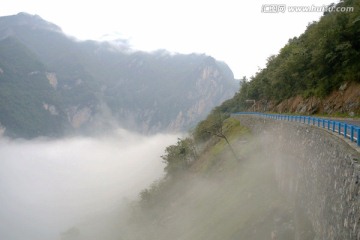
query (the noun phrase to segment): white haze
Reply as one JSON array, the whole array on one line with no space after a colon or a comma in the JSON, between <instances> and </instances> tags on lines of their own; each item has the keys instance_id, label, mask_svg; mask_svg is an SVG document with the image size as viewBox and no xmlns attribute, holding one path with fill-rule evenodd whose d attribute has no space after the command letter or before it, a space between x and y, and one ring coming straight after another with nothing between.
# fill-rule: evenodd
<instances>
[{"instance_id":1,"label":"white haze","mask_svg":"<svg viewBox=\"0 0 360 240\"><path fill-rule=\"evenodd\" d=\"M60 233L65 232L69 229L106 215L116 215L124 202L134 200L140 191L145 188L152 182L163 175L163 164L160 157L164 152L165 147L175 142L177 135L158 135L146 137L121 130L111 136L92 138L82 137L54 140L41 139L28 141L20 140L0 139L0 239L9 240L45 240L60 239Z\"/></svg>"},{"instance_id":2,"label":"white haze","mask_svg":"<svg viewBox=\"0 0 360 240\"><path fill-rule=\"evenodd\" d=\"M287 6L317 6L328 5L339 0L305 0L277 1L259 0L255 1L219 0L180 0L171 1L163 0L122 0L118 1L108 0L77 1L71 0L54 0L50 1L36 0L1 0L0 16L16 14L21 11L39 15L43 18L60 26L65 33L82 40L93 39L128 39L131 45L137 49L152 51L158 49L166 49L172 52L187 53L205 53L225 62L228 64L238 79L244 76L250 77L266 65L266 59L273 54L277 54L281 47L288 42L288 39L299 35L305 30L308 23L318 20L323 13L319 12L277 13L262 13L263 4L287 4Z\"/></svg>"}]
</instances>

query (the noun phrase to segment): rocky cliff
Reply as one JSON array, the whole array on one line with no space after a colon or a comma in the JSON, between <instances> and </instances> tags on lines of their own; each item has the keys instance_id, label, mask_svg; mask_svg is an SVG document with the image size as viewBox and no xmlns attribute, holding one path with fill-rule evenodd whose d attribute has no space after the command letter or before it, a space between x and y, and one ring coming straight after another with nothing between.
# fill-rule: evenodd
<instances>
[{"instance_id":1,"label":"rocky cliff","mask_svg":"<svg viewBox=\"0 0 360 240\"><path fill-rule=\"evenodd\" d=\"M351 117L360 115L360 84L355 82L346 82L340 86L337 90L335 90L329 95L323 98L313 96L311 97L305 98L300 95L295 96L280 102L271 101L267 102L262 100L257 102L254 107L249 105L248 110L252 110L261 111L268 111L282 113L318 114L341 115Z\"/></svg>"},{"instance_id":2,"label":"rocky cliff","mask_svg":"<svg viewBox=\"0 0 360 240\"><path fill-rule=\"evenodd\" d=\"M89 132L109 130L115 127L122 127L144 133L153 133L161 131L180 131L188 129L193 126L209 112L212 108L233 95L238 88L231 71L227 65L203 54L172 54L164 50L148 53L134 50L108 42L78 41L65 35L59 27L36 16L21 13L17 15L0 18L0 83L2 91L0 91L0 122L5 129L5 134L20 137L55 136L71 132Z\"/></svg>"}]
</instances>

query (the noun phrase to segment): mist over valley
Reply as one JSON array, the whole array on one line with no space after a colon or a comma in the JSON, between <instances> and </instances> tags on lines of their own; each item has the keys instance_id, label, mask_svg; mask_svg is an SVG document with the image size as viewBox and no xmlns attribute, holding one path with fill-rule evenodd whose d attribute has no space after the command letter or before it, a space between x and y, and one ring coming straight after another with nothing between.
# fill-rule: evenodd
<instances>
[{"instance_id":1,"label":"mist over valley","mask_svg":"<svg viewBox=\"0 0 360 240\"><path fill-rule=\"evenodd\" d=\"M121 214L138 200L140 192L165 175L164 169L166 165L161 158L166 147L174 143L181 133L191 129L217 105L234 94L238 87L231 70L225 63L204 54L178 54L160 50L153 52L144 52L131 49L126 42L116 42L78 41L64 34L58 26L43 19L37 15L21 13L16 15L0 17L0 200L0 238L10 240L89 239L119 239L121 221L128 221Z\"/></svg>"},{"instance_id":2,"label":"mist over valley","mask_svg":"<svg viewBox=\"0 0 360 240\"><path fill-rule=\"evenodd\" d=\"M126 204L137 199L141 190L147 188L149 184L163 176L164 165L160 158L166 146L176 141L177 135L161 134L150 136L143 136L120 129L110 136L104 136L95 138L85 137L75 137L52 140L41 139L27 140L16 140L5 138L0 138L0 197L1 201L0 212L0 239L22 239L60 239L60 234L75 226L81 229L83 235L90 231L98 231L100 234L93 234L93 239L101 236L101 231L113 231L112 226L116 221L103 227L102 224L115 216L119 218L121 212Z\"/></svg>"},{"instance_id":3,"label":"mist over valley","mask_svg":"<svg viewBox=\"0 0 360 240\"><path fill-rule=\"evenodd\" d=\"M360 14L360 1L343 0L325 9L320 20L308 23L305 32L298 36L292 36L276 55L268 56L266 66L252 75L236 79L227 63L210 55L196 52L183 54L162 49L149 52L133 49L131 38L106 41L111 34L98 41L77 39L64 33L61 27L36 15L24 12L0 17L0 240L245 240L269 239L273 240L360 239L359 215L360 173L359 153L360 81ZM127 21L118 23L126 29L140 30L144 43L155 46L170 39L178 41L169 45L188 47L207 37L200 49L214 49L228 55L227 60L240 59L239 68L250 64L272 45L271 37L289 33L281 24L289 24L296 30L294 16L309 17L315 7L298 6L299 12L286 12L287 6L281 4L282 14L270 14L263 11L277 6L258 3L244 4L242 13L228 5L212 2L186 2L158 5L154 1L141 4L131 2ZM76 12L90 30L96 27L85 20L85 14L98 5L95 0ZM90 14L101 23L101 14ZM114 3L100 2L107 9ZM105 18L122 19L108 13ZM119 15L124 9L110 9ZM54 0L54 9L62 14ZM68 6L64 0L60 6ZM265 25L278 22L271 27Z\"/></svg>"}]
</instances>

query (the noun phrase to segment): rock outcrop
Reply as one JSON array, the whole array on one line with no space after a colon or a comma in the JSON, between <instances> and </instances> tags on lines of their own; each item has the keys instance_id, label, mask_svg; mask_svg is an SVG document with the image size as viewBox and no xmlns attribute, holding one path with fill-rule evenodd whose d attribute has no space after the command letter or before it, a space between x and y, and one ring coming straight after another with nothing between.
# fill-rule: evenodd
<instances>
[{"instance_id":1,"label":"rock outcrop","mask_svg":"<svg viewBox=\"0 0 360 240\"><path fill-rule=\"evenodd\" d=\"M267 103L263 101L259 101L256 105L256 109L260 111L266 110L271 112L286 113L314 114L341 114L350 116L359 115L360 113L360 84L355 82L347 83L340 86L338 90L334 91L328 96L324 98L314 97L304 98L301 96L295 96L281 102L277 103L271 101Z\"/></svg>"}]
</instances>

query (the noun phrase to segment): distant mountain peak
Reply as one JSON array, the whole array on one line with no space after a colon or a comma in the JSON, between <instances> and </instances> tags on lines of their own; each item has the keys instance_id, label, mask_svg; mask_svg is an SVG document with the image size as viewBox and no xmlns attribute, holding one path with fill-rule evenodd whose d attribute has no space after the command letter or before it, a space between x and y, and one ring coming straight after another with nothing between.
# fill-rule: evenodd
<instances>
[{"instance_id":1,"label":"distant mountain peak","mask_svg":"<svg viewBox=\"0 0 360 240\"><path fill-rule=\"evenodd\" d=\"M32 28L33 29L41 29L59 32L62 32L62 29L58 26L41 18L39 15L34 15L24 12L17 13L19 14L0 17L0 31L4 31L7 28L23 26L27 26Z\"/></svg>"}]
</instances>

